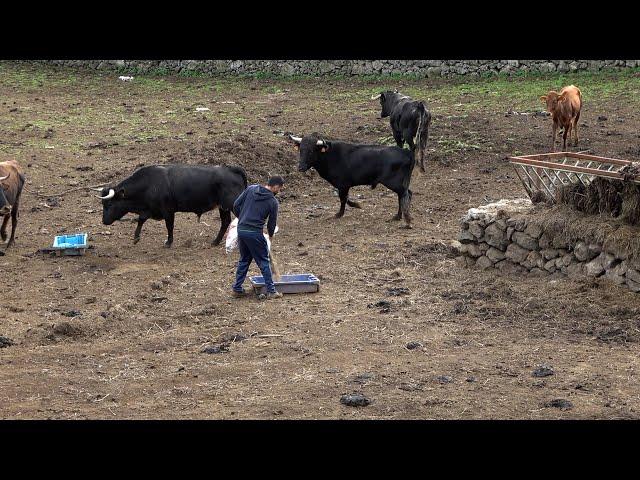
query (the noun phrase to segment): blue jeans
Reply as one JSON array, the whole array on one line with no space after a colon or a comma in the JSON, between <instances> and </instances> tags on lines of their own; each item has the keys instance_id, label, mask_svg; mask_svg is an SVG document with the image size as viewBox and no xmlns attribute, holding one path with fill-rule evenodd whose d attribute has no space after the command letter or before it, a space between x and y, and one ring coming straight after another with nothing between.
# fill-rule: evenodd
<instances>
[{"instance_id":1,"label":"blue jeans","mask_svg":"<svg viewBox=\"0 0 640 480\"><path fill-rule=\"evenodd\" d=\"M254 259L259 268L265 281L267 292L271 293L275 293L276 289L272 279L272 274L270 266L268 249L266 240L262 232L254 231L242 230L238 227L238 246L240 254L240 258L237 269L235 282L233 286L233 290L239 292L243 291L242 285L246 277L251 261Z\"/></svg>"}]
</instances>

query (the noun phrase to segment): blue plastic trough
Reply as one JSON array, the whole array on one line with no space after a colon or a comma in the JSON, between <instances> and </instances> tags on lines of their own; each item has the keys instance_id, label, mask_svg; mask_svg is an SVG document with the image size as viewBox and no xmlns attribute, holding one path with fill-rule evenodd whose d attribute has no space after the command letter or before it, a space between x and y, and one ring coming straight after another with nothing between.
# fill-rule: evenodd
<instances>
[{"instance_id":1,"label":"blue plastic trough","mask_svg":"<svg viewBox=\"0 0 640 480\"><path fill-rule=\"evenodd\" d=\"M320 287L320 280L312 274L296 274L294 275L282 275L280 281L274 282L277 291L284 294L303 293L309 293L318 292ZM266 289L264 279L262 276L254 276L249 278L256 294L266 293Z\"/></svg>"},{"instance_id":2,"label":"blue plastic trough","mask_svg":"<svg viewBox=\"0 0 640 480\"><path fill-rule=\"evenodd\" d=\"M84 233L80 233L80 234L56 236L52 248L60 255L83 255L88 247L87 238L88 240L88 234Z\"/></svg>"}]
</instances>

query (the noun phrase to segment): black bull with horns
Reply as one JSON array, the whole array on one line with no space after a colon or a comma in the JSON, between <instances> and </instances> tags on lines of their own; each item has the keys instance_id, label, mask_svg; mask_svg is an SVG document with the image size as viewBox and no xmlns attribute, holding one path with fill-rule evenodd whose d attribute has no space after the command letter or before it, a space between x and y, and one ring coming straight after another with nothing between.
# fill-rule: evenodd
<instances>
[{"instance_id":1,"label":"black bull with horns","mask_svg":"<svg viewBox=\"0 0 640 480\"><path fill-rule=\"evenodd\" d=\"M411 228L410 208L412 193L409 186L415 162L414 152L397 147L355 144L319 138L315 133L302 138L289 136L299 147L299 171L303 172L313 168L338 191L341 203L340 209L336 215L337 219L344 215L345 205L360 208L358 204L349 199L348 194L351 187L368 184L372 189L381 184L397 194L399 206L397 214L390 220L400 220L404 217L407 228Z\"/></svg>"},{"instance_id":2,"label":"black bull with horns","mask_svg":"<svg viewBox=\"0 0 640 480\"><path fill-rule=\"evenodd\" d=\"M421 171L425 173L424 158L424 152L426 148L428 137L428 132L431 122L431 114L423 102L412 100L411 98L396 91L385 91L371 97L372 100L379 99L381 104L381 118L389 117L394 139L399 147L402 147L406 141L412 151L418 150L418 158Z\"/></svg>"},{"instance_id":3,"label":"black bull with horns","mask_svg":"<svg viewBox=\"0 0 640 480\"><path fill-rule=\"evenodd\" d=\"M218 207L222 226L212 244L218 246L231 221L231 213L234 201L247 186L246 172L240 167L226 166L159 165L143 167L115 186L96 189L101 192L99 196L103 204L103 223L108 226L128 213L134 213L139 216L137 227L134 234L134 244L139 241L142 227L148 219L165 220L168 236L164 246L171 247L173 240L174 221L176 212L196 213L199 221L202 214Z\"/></svg>"}]
</instances>

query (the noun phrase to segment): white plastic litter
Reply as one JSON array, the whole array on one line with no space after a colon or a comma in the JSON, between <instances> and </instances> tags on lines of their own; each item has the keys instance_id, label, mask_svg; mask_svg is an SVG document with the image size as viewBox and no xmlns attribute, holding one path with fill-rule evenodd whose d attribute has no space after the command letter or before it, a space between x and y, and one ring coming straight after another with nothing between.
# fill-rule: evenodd
<instances>
[{"instance_id":1,"label":"white plastic litter","mask_svg":"<svg viewBox=\"0 0 640 480\"><path fill-rule=\"evenodd\" d=\"M131 76L118 76L119 80L126 81L131 81L135 78Z\"/></svg>"},{"instance_id":2,"label":"white plastic litter","mask_svg":"<svg viewBox=\"0 0 640 480\"><path fill-rule=\"evenodd\" d=\"M238 218L235 218L229 226L225 235L225 250L228 255L230 253L237 248L237 241L238 237L237 232ZM271 246L268 234L264 234L267 244L269 252ZM279 227L276 226L274 234L279 231Z\"/></svg>"},{"instance_id":3,"label":"white plastic litter","mask_svg":"<svg viewBox=\"0 0 640 480\"><path fill-rule=\"evenodd\" d=\"M196 107L196 109L195 110L199 112L202 111L209 111L210 109L206 107Z\"/></svg>"}]
</instances>

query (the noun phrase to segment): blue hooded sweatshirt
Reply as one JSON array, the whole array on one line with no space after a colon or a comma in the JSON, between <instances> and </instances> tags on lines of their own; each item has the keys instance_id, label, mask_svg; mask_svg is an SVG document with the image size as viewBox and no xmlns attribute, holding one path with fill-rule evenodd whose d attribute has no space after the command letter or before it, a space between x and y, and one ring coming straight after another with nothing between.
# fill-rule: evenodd
<instances>
[{"instance_id":1,"label":"blue hooded sweatshirt","mask_svg":"<svg viewBox=\"0 0 640 480\"><path fill-rule=\"evenodd\" d=\"M233 213L239 218L238 229L240 229L262 232L267 216L269 219L267 227L269 237L273 236L277 221L277 217L279 204L274 195L271 191L260 185L250 185L235 201L233 207Z\"/></svg>"}]
</instances>

